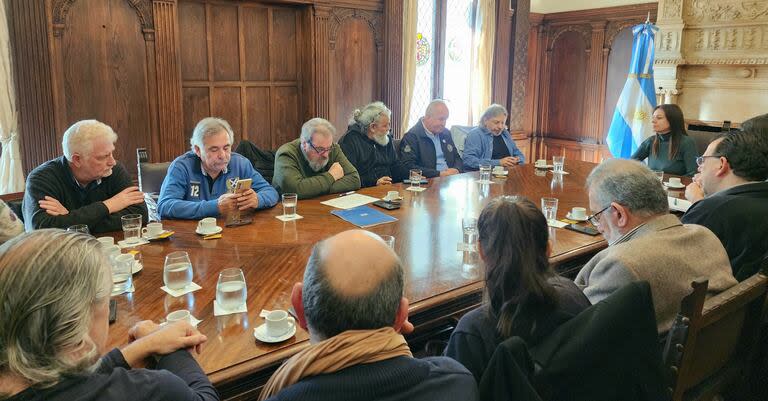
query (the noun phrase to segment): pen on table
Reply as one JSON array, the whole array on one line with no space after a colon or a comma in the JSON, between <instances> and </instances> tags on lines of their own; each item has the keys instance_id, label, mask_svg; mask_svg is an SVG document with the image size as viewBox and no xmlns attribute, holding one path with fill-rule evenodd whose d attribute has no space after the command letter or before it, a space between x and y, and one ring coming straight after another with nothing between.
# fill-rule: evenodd
<instances>
[{"instance_id":1,"label":"pen on table","mask_svg":"<svg viewBox=\"0 0 768 401\"><path fill-rule=\"evenodd\" d=\"M346 192L339 194L339 197L341 197L353 194L356 192L354 191L350 191Z\"/></svg>"}]
</instances>

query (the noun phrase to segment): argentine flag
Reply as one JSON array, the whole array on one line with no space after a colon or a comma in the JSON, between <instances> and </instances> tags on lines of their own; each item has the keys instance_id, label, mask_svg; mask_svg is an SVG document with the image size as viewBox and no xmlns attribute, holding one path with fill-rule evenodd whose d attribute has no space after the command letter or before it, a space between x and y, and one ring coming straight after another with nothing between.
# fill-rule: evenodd
<instances>
[{"instance_id":1,"label":"argentine flag","mask_svg":"<svg viewBox=\"0 0 768 401\"><path fill-rule=\"evenodd\" d=\"M658 29L655 25L649 23L633 26L633 48L628 77L617 103L607 137L608 148L614 157L629 158L643 140L653 134L651 120L653 110L656 106L653 72L654 52L654 37Z\"/></svg>"}]
</instances>

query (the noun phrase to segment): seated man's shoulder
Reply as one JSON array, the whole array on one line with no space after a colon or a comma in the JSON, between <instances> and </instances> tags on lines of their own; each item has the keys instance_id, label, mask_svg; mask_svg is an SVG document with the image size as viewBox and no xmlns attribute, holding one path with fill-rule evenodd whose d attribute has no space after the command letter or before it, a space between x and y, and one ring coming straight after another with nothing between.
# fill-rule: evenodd
<instances>
[{"instance_id":1,"label":"seated man's shoulder","mask_svg":"<svg viewBox=\"0 0 768 401\"><path fill-rule=\"evenodd\" d=\"M297 139L296 140L290 141L280 146L276 152L276 157L282 154L289 153L294 153L298 151L300 151L300 141L301 140Z\"/></svg>"},{"instance_id":2,"label":"seated man's shoulder","mask_svg":"<svg viewBox=\"0 0 768 401\"><path fill-rule=\"evenodd\" d=\"M54 174L63 174L65 171L66 160L63 156L58 158L47 161L39 165L32 170L29 174L27 178L28 180L43 176Z\"/></svg>"}]
</instances>

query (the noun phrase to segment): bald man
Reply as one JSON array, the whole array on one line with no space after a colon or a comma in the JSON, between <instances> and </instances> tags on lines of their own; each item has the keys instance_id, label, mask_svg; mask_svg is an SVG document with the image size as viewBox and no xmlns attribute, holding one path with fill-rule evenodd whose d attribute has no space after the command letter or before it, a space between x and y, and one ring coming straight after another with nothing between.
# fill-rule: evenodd
<instances>
[{"instance_id":1,"label":"bald man","mask_svg":"<svg viewBox=\"0 0 768 401\"><path fill-rule=\"evenodd\" d=\"M277 370L262 391L260 400L383 400L478 400L476 384L470 372L457 362L445 357L413 358L407 343L399 331L413 330L407 320L408 301L403 295L404 274L399 258L377 235L360 229L340 233L316 245L306 267L303 283L296 283L292 293L292 303L297 313L299 324L309 332L311 345L291 358Z\"/></svg>"},{"instance_id":2,"label":"bald man","mask_svg":"<svg viewBox=\"0 0 768 401\"><path fill-rule=\"evenodd\" d=\"M447 176L460 173L463 169L463 163L454 143L450 132L446 127L446 123L449 116L449 111L445 101L437 99L429 103L424 115L403 137L398 150L402 168L406 171L412 169L420 169L425 177Z\"/></svg>"}]
</instances>

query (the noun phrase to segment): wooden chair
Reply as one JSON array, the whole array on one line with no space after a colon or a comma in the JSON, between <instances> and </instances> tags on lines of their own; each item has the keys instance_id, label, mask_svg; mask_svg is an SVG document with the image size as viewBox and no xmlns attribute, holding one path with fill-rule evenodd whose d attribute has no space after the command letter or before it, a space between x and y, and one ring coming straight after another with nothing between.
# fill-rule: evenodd
<instances>
[{"instance_id":1,"label":"wooden chair","mask_svg":"<svg viewBox=\"0 0 768 401\"><path fill-rule=\"evenodd\" d=\"M670 373L669 388L673 401L692 400L709 400L739 379L743 379L753 357L761 323L761 316L768 286L768 277L762 274L758 274L711 298L705 300L708 284L707 279L697 279L691 285L694 291L681 301L681 311L668 335L664 355Z\"/></svg>"},{"instance_id":2,"label":"wooden chair","mask_svg":"<svg viewBox=\"0 0 768 401\"><path fill-rule=\"evenodd\" d=\"M170 162L158 163L150 163L148 153L146 148L137 148L137 168L138 182L140 191L147 193L154 193L159 194L162 184L167 172Z\"/></svg>"}]
</instances>

